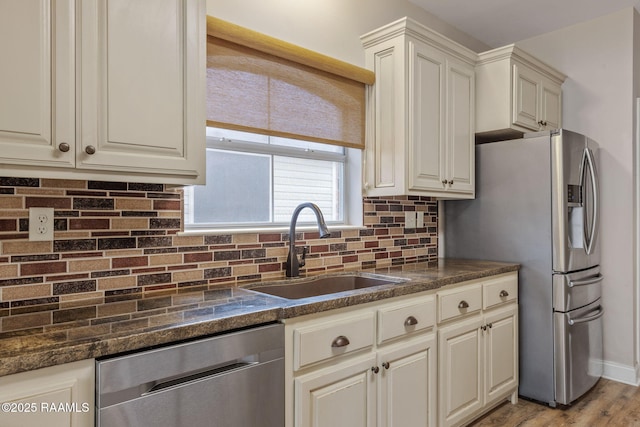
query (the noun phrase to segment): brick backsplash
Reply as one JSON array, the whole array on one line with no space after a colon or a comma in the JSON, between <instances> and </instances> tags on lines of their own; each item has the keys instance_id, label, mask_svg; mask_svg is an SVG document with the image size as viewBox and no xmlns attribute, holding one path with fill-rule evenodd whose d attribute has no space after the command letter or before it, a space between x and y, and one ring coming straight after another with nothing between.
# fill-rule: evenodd
<instances>
[{"instance_id":1,"label":"brick backsplash","mask_svg":"<svg viewBox=\"0 0 640 427\"><path fill-rule=\"evenodd\" d=\"M175 293L233 286L253 281L283 278L288 246L288 233L254 233L178 236L182 226L182 191L157 184L18 178L0 178L0 318L16 314L37 313L73 305L77 300L131 298L146 292L159 291ZM306 265L301 271L314 274L333 271L390 266L437 259L437 202L427 197L405 196L384 198L364 198L364 229L332 231L329 239L320 239L317 232L297 232L297 245L309 247ZM55 241L28 241L28 207L54 207ZM407 229L404 225L404 210L425 212L425 228Z\"/></svg>"}]
</instances>

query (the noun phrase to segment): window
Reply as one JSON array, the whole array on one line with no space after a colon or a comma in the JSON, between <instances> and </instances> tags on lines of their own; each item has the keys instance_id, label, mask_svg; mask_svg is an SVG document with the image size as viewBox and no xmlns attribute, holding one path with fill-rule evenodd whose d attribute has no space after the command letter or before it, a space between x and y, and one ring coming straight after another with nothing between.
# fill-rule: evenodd
<instances>
[{"instance_id":1,"label":"window","mask_svg":"<svg viewBox=\"0 0 640 427\"><path fill-rule=\"evenodd\" d=\"M185 227L191 229L216 228L232 229L244 227L259 228L288 225L295 207L303 202L312 202L318 205L328 223L362 225L362 215L360 150L364 149L366 86L372 84L375 77L372 72L209 16L207 20L207 172L206 185L185 188ZM310 210L302 210L299 222L316 221Z\"/></svg>"},{"instance_id":2,"label":"window","mask_svg":"<svg viewBox=\"0 0 640 427\"><path fill-rule=\"evenodd\" d=\"M188 228L213 228L262 227L276 225L288 225L293 211L299 203L310 201L318 205L328 223L345 223L345 173L348 149L338 146L209 127L207 131L207 185L186 187L185 192L185 223ZM316 222L311 210L302 210L299 222Z\"/></svg>"}]
</instances>

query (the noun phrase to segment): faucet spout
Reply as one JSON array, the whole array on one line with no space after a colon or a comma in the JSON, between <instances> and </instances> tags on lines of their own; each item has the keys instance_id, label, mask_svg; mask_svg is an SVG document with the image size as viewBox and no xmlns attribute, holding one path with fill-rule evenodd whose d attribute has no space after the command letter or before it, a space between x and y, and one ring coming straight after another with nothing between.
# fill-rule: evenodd
<instances>
[{"instance_id":1,"label":"faucet spout","mask_svg":"<svg viewBox=\"0 0 640 427\"><path fill-rule=\"evenodd\" d=\"M304 266L305 251L303 254L302 261L299 261L295 248L295 228L300 211L305 208L310 208L314 213L316 217L318 229L321 238L326 238L330 236L330 233L324 219L322 213L317 205L309 202L305 202L296 207L292 215L289 233L289 251L285 267L287 277L297 277L299 274L299 267Z\"/></svg>"}]
</instances>

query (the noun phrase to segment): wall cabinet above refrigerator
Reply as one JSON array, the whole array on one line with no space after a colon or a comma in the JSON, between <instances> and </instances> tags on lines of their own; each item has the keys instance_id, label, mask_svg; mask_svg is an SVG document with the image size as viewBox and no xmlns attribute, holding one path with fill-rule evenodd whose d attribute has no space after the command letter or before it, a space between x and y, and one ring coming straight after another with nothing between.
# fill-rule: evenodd
<instances>
[{"instance_id":1,"label":"wall cabinet above refrigerator","mask_svg":"<svg viewBox=\"0 0 640 427\"><path fill-rule=\"evenodd\" d=\"M565 79L565 75L513 45L509 45L479 54L476 69L476 142L485 142L518 138L527 132L556 129L562 127L562 97L561 86Z\"/></svg>"},{"instance_id":2,"label":"wall cabinet above refrigerator","mask_svg":"<svg viewBox=\"0 0 640 427\"><path fill-rule=\"evenodd\" d=\"M0 162L4 176L73 179L94 179L185 184L204 182L205 110L206 9L204 0L144 0L133 2L122 0L87 2L38 0L29 2L0 1L0 25L3 29L0 51L4 61L0 71Z\"/></svg>"},{"instance_id":3,"label":"wall cabinet above refrigerator","mask_svg":"<svg viewBox=\"0 0 640 427\"><path fill-rule=\"evenodd\" d=\"M408 18L404 18L360 37L365 48L366 67L375 72L376 81L369 94L368 130L365 157L364 193L368 196L419 195L458 199L473 198L475 193L474 176L474 122L475 85L474 70L477 54L466 48Z\"/></svg>"}]
</instances>

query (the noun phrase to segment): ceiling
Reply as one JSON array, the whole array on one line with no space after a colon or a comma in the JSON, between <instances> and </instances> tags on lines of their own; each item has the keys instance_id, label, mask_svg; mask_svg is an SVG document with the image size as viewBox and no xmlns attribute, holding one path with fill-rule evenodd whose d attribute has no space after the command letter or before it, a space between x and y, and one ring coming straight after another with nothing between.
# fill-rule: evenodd
<instances>
[{"instance_id":1,"label":"ceiling","mask_svg":"<svg viewBox=\"0 0 640 427\"><path fill-rule=\"evenodd\" d=\"M633 6L640 11L640 0L408 0L493 48L513 43L558 29L602 16Z\"/></svg>"}]
</instances>

